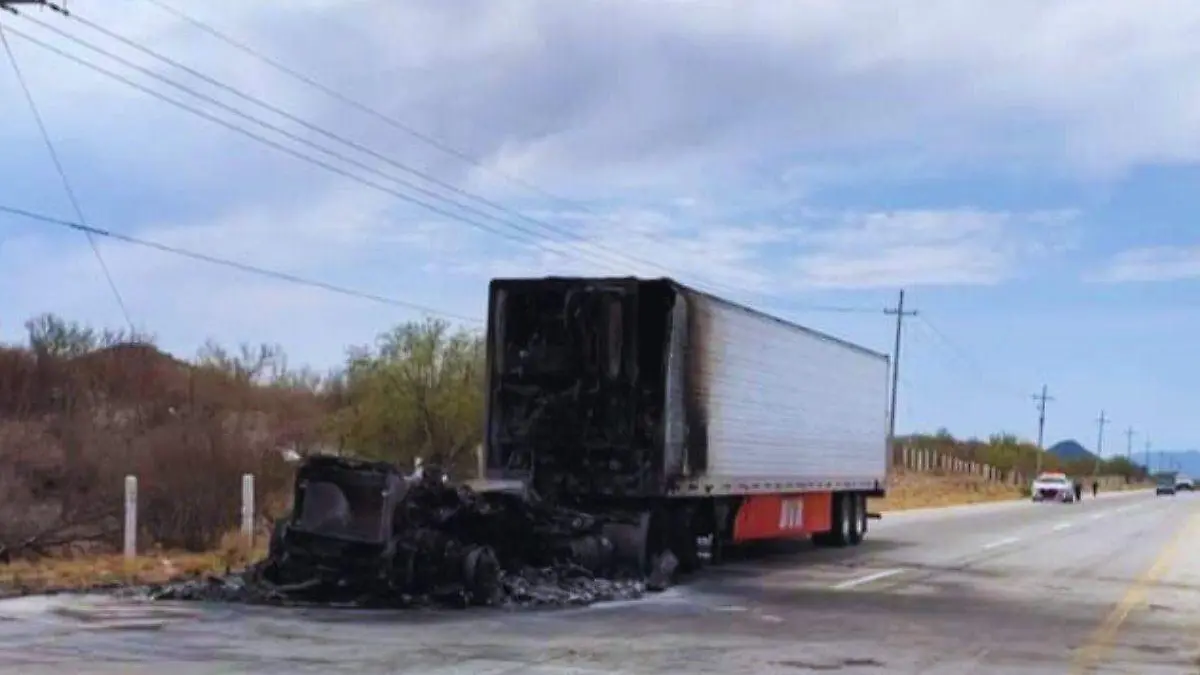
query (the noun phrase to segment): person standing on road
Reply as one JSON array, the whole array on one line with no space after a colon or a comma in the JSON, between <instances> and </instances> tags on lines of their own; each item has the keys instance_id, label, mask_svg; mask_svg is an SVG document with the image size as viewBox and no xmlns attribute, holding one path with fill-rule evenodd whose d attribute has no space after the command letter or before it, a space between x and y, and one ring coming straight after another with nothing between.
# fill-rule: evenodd
<instances>
[{"instance_id":1,"label":"person standing on road","mask_svg":"<svg viewBox=\"0 0 1200 675\"><path fill-rule=\"evenodd\" d=\"M1073 482L1073 489L1076 502L1080 501L1083 489L1083 485L1079 479L1075 479Z\"/></svg>"},{"instance_id":2,"label":"person standing on road","mask_svg":"<svg viewBox=\"0 0 1200 675\"><path fill-rule=\"evenodd\" d=\"M1099 484L1097 479L1093 479L1091 486L1092 490L1093 498L1095 498L1098 496L1098 492Z\"/></svg>"}]
</instances>

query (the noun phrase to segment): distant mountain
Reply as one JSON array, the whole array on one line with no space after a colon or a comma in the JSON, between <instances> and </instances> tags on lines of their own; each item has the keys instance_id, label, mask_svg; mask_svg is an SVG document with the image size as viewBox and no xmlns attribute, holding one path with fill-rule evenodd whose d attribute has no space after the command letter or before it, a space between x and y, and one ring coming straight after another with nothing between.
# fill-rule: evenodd
<instances>
[{"instance_id":1,"label":"distant mountain","mask_svg":"<svg viewBox=\"0 0 1200 675\"><path fill-rule=\"evenodd\" d=\"M1065 461L1070 462L1089 459L1094 459L1095 455L1085 448L1079 443L1073 439L1069 439L1058 442L1046 450L1047 452Z\"/></svg>"},{"instance_id":2,"label":"distant mountain","mask_svg":"<svg viewBox=\"0 0 1200 675\"><path fill-rule=\"evenodd\" d=\"M1158 471L1162 470L1183 472L1194 478L1200 477L1200 451L1194 450L1153 452L1152 450L1150 459L1151 471ZM1144 455L1140 457L1135 453L1134 460L1140 464L1146 463Z\"/></svg>"}]
</instances>

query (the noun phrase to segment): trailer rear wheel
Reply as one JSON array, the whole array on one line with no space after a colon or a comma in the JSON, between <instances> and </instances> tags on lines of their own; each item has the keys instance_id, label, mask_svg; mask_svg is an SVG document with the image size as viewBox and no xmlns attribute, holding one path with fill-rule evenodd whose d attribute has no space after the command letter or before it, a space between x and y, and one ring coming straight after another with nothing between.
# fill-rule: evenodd
<instances>
[{"instance_id":1,"label":"trailer rear wheel","mask_svg":"<svg viewBox=\"0 0 1200 675\"><path fill-rule=\"evenodd\" d=\"M856 516L853 499L854 495L847 493L834 493L832 497L831 531L815 534L813 540L816 545L824 547L843 547L853 543L854 532L857 528L856 523Z\"/></svg>"},{"instance_id":2,"label":"trailer rear wheel","mask_svg":"<svg viewBox=\"0 0 1200 675\"><path fill-rule=\"evenodd\" d=\"M843 496L850 507L850 528L848 540L848 545L857 545L861 543L866 533L866 501L863 495L856 493L850 493Z\"/></svg>"}]
</instances>

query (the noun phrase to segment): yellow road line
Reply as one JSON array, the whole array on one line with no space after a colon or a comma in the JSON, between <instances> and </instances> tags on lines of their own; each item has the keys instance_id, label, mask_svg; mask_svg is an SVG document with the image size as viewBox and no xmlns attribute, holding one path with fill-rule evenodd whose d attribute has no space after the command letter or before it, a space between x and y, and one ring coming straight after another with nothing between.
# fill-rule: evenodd
<instances>
[{"instance_id":1,"label":"yellow road line","mask_svg":"<svg viewBox=\"0 0 1200 675\"><path fill-rule=\"evenodd\" d=\"M1071 672L1080 674L1094 672L1101 664L1102 659L1111 651L1122 626L1132 612L1145 603L1149 589L1171 569L1179 555L1180 546L1200 525L1200 513L1194 513L1159 552L1151 567L1136 580L1100 625L1077 651L1073 660Z\"/></svg>"}]
</instances>

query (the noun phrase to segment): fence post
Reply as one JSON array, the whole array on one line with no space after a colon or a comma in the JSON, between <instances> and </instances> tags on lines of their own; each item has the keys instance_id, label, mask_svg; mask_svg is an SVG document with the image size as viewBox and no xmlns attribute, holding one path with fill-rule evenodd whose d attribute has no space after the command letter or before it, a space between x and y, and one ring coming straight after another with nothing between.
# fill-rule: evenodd
<instances>
[{"instance_id":1,"label":"fence post","mask_svg":"<svg viewBox=\"0 0 1200 675\"><path fill-rule=\"evenodd\" d=\"M254 474L247 473L242 476L242 495L241 524L242 533L245 539L248 548L253 547L254 529L255 505Z\"/></svg>"},{"instance_id":2,"label":"fence post","mask_svg":"<svg viewBox=\"0 0 1200 675\"><path fill-rule=\"evenodd\" d=\"M137 477L132 475L126 475L124 485L124 556L126 560L133 560L137 554L137 534L138 510Z\"/></svg>"}]
</instances>

